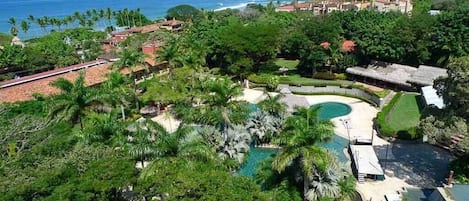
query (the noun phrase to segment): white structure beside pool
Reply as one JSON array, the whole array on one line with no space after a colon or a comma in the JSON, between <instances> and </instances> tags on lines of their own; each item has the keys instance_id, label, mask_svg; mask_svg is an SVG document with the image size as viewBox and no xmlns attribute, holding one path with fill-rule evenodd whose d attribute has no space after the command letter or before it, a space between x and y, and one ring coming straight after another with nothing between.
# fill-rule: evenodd
<instances>
[{"instance_id":1,"label":"white structure beside pool","mask_svg":"<svg viewBox=\"0 0 469 201\"><path fill-rule=\"evenodd\" d=\"M437 94L437 91L432 87L434 86L426 86L421 88L422 95L427 105L433 105L440 109L443 109L445 106L444 102L442 97Z\"/></svg>"},{"instance_id":2,"label":"white structure beside pool","mask_svg":"<svg viewBox=\"0 0 469 201\"><path fill-rule=\"evenodd\" d=\"M353 160L352 160L354 167L354 171L357 175L358 179L358 182L364 182L366 178L371 178L375 180L384 180L384 172L381 166L372 145L350 145L350 150Z\"/></svg>"}]
</instances>

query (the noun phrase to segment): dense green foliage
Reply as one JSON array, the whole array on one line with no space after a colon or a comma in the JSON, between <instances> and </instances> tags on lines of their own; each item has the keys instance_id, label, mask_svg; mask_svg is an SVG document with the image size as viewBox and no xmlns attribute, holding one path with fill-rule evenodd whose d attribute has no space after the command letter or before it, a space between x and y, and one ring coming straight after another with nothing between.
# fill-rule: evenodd
<instances>
[{"instance_id":1,"label":"dense green foliage","mask_svg":"<svg viewBox=\"0 0 469 201\"><path fill-rule=\"evenodd\" d=\"M451 168L455 171L457 179L462 182L467 183L469 174L467 164L467 155L469 152L469 132L467 123L468 119L468 103L469 97L468 90L469 82L468 77L469 59L468 56L451 59L448 69L448 77L435 81L435 87L438 92L443 98L446 107L442 110L435 108L428 108L424 117L421 121L417 131L428 138L429 143L439 145L448 149L462 156L451 164Z\"/></svg>"},{"instance_id":2,"label":"dense green foliage","mask_svg":"<svg viewBox=\"0 0 469 201\"><path fill-rule=\"evenodd\" d=\"M202 11L201 11L194 7L190 5L179 5L168 9L166 18L169 19L175 19L185 21L196 19L202 15Z\"/></svg>"},{"instance_id":3,"label":"dense green foliage","mask_svg":"<svg viewBox=\"0 0 469 201\"><path fill-rule=\"evenodd\" d=\"M468 6L449 9L438 16L427 15L428 5L422 5L412 16L396 13L378 13L373 11L337 12L322 17L303 12L281 13L274 12L273 3L265 7L255 5L243 10L226 10L218 12L199 11L184 6L168 12L168 16L183 20L193 20L183 32L175 33L135 35L125 42L118 54L122 59L114 65L115 69L129 68L131 74L127 77L115 72L109 75L109 81L92 88L85 87L82 75L73 82L61 79L52 83L62 92L52 97L36 96L37 100L0 106L0 200L122 200L126 199L199 200L350 200L354 194L355 182L350 173L337 160L334 155L318 145L334 136L332 123L317 119L317 108L301 108L293 115L286 114L284 105L278 102L281 96L270 96L259 104L259 110L252 114L247 103L238 99L243 90L236 79L250 78L264 84L272 91L280 84L324 86L330 85L367 90L348 81L315 79L300 77L298 73L311 77L316 73L323 78L344 78L343 71L350 66L367 63L372 59L411 64L435 64L444 66L452 57L467 56ZM56 32L27 41L25 47L6 45L0 52L0 66L12 74L22 70L37 70L42 67L56 68L84 61L94 60L101 53L98 42L105 38L105 33L89 30L101 21L112 30L113 22L120 26L140 26L151 22L137 10L112 11L108 10L77 13L66 21L79 24L80 28L62 31L63 21L46 17L28 20L35 22L46 32L56 28ZM420 133L428 134L433 143L450 139L454 134L467 136L466 79L467 62L463 59L451 61L449 78L441 82L440 91L448 104L449 114L461 116L442 120L434 118L421 122ZM283 147L277 156L262 162L255 179L265 192L250 178L232 175L242 164L253 142L258 144L273 143ZM144 64L145 57L139 49L144 42L162 40L166 45L157 52L156 62L167 62L169 72L138 84L134 82L134 69ZM141 104L159 109L165 108L164 118L170 121L174 115L181 123L178 128L169 128L141 117ZM399 96L377 116L384 134L399 136L397 131L385 126L388 115L408 109L403 101L401 110L397 109ZM288 66L294 75L282 76L274 75L280 66ZM355 46L350 50L342 50L342 43L347 40L354 40ZM299 62L286 63L275 60L279 55ZM454 147L467 153L467 140ZM11 24L27 32L29 23ZM415 132L410 127L408 138L416 138ZM456 165L458 173L467 170L461 165ZM13 35L19 31L12 29Z\"/></svg>"},{"instance_id":4,"label":"dense green foliage","mask_svg":"<svg viewBox=\"0 0 469 201\"><path fill-rule=\"evenodd\" d=\"M79 28L75 29L71 29L61 32L55 32L42 37L29 40L24 48L14 45L7 45L2 49L0 49L0 73L7 73L5 78L13 78L14 74L21 76L26 75L46 69L63 67L82 62L94 60L103 53L103 52L98 41L104 39L107 35L103 32L96 31L86 28Z\"/></svg>"}]
</instances>

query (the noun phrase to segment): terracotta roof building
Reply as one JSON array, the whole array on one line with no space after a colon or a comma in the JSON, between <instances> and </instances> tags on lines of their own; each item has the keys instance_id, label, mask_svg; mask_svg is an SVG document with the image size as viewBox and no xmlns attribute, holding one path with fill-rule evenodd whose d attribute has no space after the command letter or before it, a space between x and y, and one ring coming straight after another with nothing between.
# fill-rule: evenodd
<instances>
[{"instance_id":1,"label":"terracotta roof building","mask_svg":"<svg viewBox=\"0 0 469 201\"><path fill-rule=\"evenodd\" d=\"M165 29L169 31L177 32L182 30L183 28L183 24L185 24L181 21L175 20L176 19L168 20L165 19L165 21L161 22L160 27L161 29Z\"/></svg>"},{"instance_id":2,"label":"terracotta roof building","mask_svg":"<svg viewBox=\"0 0 469 201\"><path fill-rule=\"evenodd\" d=\"M106 76L111 70L109 69L110 63L103 60L99 60L94 63L90 62L45 72L13 80L6 81L0 83L0 103L32 100L34 94L38 93L49 96L50 95L56 94L60 91L57 88L50 86L50 83L61 77L70 80L75 80L81 70L85 71L85 82L87 86L90 86L102 83L106 80Z\"/></svg>"}]
</instances>

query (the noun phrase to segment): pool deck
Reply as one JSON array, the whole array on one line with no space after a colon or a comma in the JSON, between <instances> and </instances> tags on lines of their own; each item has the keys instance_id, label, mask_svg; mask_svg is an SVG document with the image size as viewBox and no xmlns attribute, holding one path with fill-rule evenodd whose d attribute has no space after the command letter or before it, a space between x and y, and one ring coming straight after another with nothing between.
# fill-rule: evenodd
<instances>
[{"instance_id":1,"label":"pool deck","mask_svg":"<svg viewBox=\"0 0 469 201\"><path fill-rule=\"evenodd\" d=\"M350 134L350 138L353 139L357 138L370 139L372 134L374 135L373 140L373 145L375 146L386 145L390 143L380 138L379 138L373 130L373 120L379 110L365 102L358 99L340 96L328 95L305 96L308 102L312 105L327 102L334 102L343 103L349 105L352 109L351 113L345 116L334 118L331 120L335 126L335 133L340 136L346 139L349 139L347 130L341 120L346 119L350 119L351 125ZM392 177L386 176L385 181L367 181L363 183L357 183L357 190L361 195L364 200L381 201L385 201L385 194L394 194L398 191L402 191L402 187L411 188L411 187L416 188L417 187L409 184L403 179L396 177ZM248 89L244 89L243 96L236 98L236 100L243 100L252 103L257 103L265 98L266 96L263 91ZM166 114L163 114L151 119L162 124L166 128L171 131L176 130L180 122Z\"/></svg>"}]
</instances>

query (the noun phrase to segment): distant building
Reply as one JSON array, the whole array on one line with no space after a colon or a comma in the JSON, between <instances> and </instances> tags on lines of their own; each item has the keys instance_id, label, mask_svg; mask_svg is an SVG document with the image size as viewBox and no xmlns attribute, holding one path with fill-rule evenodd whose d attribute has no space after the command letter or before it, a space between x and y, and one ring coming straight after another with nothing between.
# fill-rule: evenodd
<instances>
[{"instance_id":1,"label":"distant building","mask_svg":"<svg viewBox=\"0 0 469 201\"><path fill-rule=\"evenodd\" d=\"M163 43L159 41L151 41L153 42L149 42L142 44L142 52L145 54L149 55L153 55L156 51L160 50L160 49L163 45Z\"/></svg>"},{"instance_id":2,"label":"distant building","mask_svg":"<svg viewBox=\"0 0 469 201\"><path fill-rule=\"evenodd\" d=\"M375 10L381 12L388 12L393 11L405 13L408 13L412 11L412 3L408 0L374 0L371 2L348 2L330 1L310 2L306 2L290 4L280 6L276 8L276 12L282 12L305 11L312 11L315 15L326 14L336 11L342 11L353 10L357 11L366 9L370 9Z\"/></svg>"},{"instance_id":3,"label":"distant building","mask_svg":"<svg viewBox=\"0 0 469 201\"><path fill-rule=\"evenodd\" d=\"M25 46L25 44L16 36L14 36L11 42L11 45L15 45L20 46L24 48Z\"/></svg>"},{"instance_id":4,"label":"distant building","mask_svg":"<svg viewBox=\"0 0 469 201\"><path fill-rule=\"evenodd\" d=\"M413 8L412 3L408 0L373 0L370 6L370 9L380 12L389 12L391 11L405 13L409 13L411 12Z\"/></svg>"},{"instance_id":5,"label":"distant building","mask_svg":"<svg viewBox=\"0 0 469 201\"><path fill-rule=\"evenodd\" d=\"M275 9L276 12L291 12L295 11L295 7L292 5L282 5L284 6L280 6Z\"/></svg>"},{"instance_id":6,"label":"distant building","mask_svg":"<svg viewBox=\"0 0 469 201\"><path fill-rule=\"evenodd\" d=\"M442 97L438 95L436 90L432 87L434 86L426 86L421 88L421 92L423 99L425 102L425 104L429 106L432 105L440 109L443 109L445 106L444 102Z\"/></svg>"},{"instance_id":7,"label":"distant building","mask_svg":"<svg viewBox=\"0 0 469 201\"><path fill-rule=\"evenodd\" d=\"M162 29L165 29L169 31L176 32L181 31L183 28L183 24L185 24L181 21L175 20L176 19L168 20L165 19L165 21L161 23L159 27Z\"/></svg>"},{"instance_id":8,"label":"distant building","mask_svg":"<svg viewBox=\"0 0 469 201\"><path fill-rule=\"evenodd\" d=\"M442 12L439 10L431 10L427 12L429 13L429 14L433 16L438 15Z\"/></svg>"},{"instance_id":9,"label":"distant building","mask_svg":"<svg viewBox=\"0 0 469 201\"><path fill-rule=\"evenodd\" d=\"M107 40L101 41L106 44L114 45L114 46L121 42L125 41L128 37L134 35L132 34L145 33L149 33L154 32L160 29L160 25L159 23L156 23L152 24L143 26L135 27L128 29L117 31L111 33L111 38Z\"/></svg>"}]
</instances>

